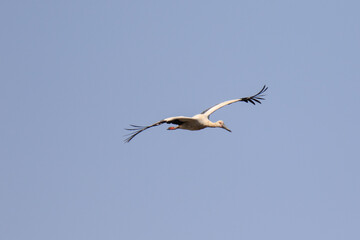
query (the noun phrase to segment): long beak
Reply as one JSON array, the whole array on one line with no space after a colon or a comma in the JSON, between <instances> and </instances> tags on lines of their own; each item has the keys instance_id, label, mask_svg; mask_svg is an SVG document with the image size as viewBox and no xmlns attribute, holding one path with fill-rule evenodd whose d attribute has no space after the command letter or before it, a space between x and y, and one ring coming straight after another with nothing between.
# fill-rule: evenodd
<instances>
[{"instance_id":1,"label":"long beak","mask_svg":"<svg viewBox=\"0 0 360 240\"><path fill-rule=\"evenodd\" d=\"M233 132L231 130L224 125L223 124L222 128L230 132Z\"/></svg>"}]
</instances>

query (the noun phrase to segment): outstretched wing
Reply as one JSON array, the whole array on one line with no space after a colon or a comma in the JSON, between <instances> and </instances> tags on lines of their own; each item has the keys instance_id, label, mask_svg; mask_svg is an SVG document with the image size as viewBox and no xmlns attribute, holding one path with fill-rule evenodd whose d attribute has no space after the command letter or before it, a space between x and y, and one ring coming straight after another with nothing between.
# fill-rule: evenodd
<instances>
[{"instance_id":1,"label":"outstretched wing","mask_svg":"<svg viewBox=\"0 0 360 240\"><path fill-rule=\"evenodd\" d=\"M262 94L269 88L264 85L262 89L256 94L250 97L241 98L232 100L229 100L218 104L203 111L201 114L203 114L208 117L214 112L219 109L227 105L237 102L242 101L247 103L248 102L249 102L255 105L257 103L261 104L261 101L259 100L265 100Z\"/></svg>"},{"instance_id":2,"label":"outstretched wing","mask_svg":"<svg viewBox=\"0 0 360 240\"><path fill-rule=\"evenodd\" d=\"M148 126L144 126L130 125L130 126L134 128L126 128L126 130L132 131L136 131L134 132L129 134L130 136L123 141L127 143L129 142L137 135L143 131L152 127L161 125L162 124L167 122L164 119L153 124Z\"/></svg>"},{"instance_id":3,"label":"outstretched wing","mask_svg":"<svg viewBox=\"0 0 360 240\"><path fill-rule=\"evenodd\" d=\"M148 126L145 126L129 125L133 128L128 128L125 130L133 131L135 132L130 133L128 138L127 138L123 141L127 143L129 142L137 135L143 131L152 127L157 126L158 126L164 123L180 125L188 121L192 121L195 119L188 117L179 116L177 117L172 117L164 119L153 124Z\"/></svg>"}]
</instances>

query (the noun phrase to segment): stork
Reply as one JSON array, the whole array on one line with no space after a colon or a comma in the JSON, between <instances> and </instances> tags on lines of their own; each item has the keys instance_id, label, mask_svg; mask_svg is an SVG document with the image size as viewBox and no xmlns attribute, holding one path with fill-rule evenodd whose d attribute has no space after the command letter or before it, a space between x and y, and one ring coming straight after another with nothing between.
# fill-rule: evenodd
<instances>
[{"instance_id":1,"label":"stork","mask_svg":"<svg viewBox=\"0 0 360 240\"><path fill-rule=\"evenodd\" d=\"M216 105L215 105L192 117L179 116L166 118L148 126L129 125L133 128L129 128L125 130L134 131L127 135L130 135L123 142L129 142L137 135L145 130L165 123L170 124L174 124L178 126L172 126L167 129L169 130L183 129L190 130L199 130L203 129L207 127L216 128L222 128L230 132L232 131L228 128L226 126L222 120L215 122L211 122L208 117L217 110L225 106L233 103L242 101L247 103L249 102L255 105L257 103L261 104L261 100L265 100L263 97L263 93L269 88L264 85L262 89L256 94L252 96L225 101Z\"/></svg>"}]
</instances>

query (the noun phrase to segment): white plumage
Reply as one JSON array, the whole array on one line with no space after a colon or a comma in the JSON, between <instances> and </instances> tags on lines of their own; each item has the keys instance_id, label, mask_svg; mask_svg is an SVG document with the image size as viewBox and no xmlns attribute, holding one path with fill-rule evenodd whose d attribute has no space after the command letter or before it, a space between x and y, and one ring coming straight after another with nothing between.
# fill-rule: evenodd
<instances>
[{"instance_id":1,"label":"white plumage","mask_svg":"<svg viewBox=\"0 0 360 240\"><path fill-rule=\"evenodd\" d=\"M208 117L217 110L227 105L237 102L241 101L245 102L249 102L253 104L259 103L261 104L260 100L264 100L263 96L262 94L268 89L265 85L258 93L250 97L246 97L232 100L225 101L207 109L203 111L203 112L192 117L176 116L178 117L170 117L159 121L151 125L147 126L143 126L131 125L133 128L125 130L136 131L129 134L130 136L124 140L129 143L136 135L149 128L160 125L164 123L178 125L175 127L169 127L168 130L184 129L189 130L199 130L203 129L207 127L218 128L222 128L230 132L232 131L227 128L222 120L215 122L211 122Z\"/></svg>"}]
</instances>

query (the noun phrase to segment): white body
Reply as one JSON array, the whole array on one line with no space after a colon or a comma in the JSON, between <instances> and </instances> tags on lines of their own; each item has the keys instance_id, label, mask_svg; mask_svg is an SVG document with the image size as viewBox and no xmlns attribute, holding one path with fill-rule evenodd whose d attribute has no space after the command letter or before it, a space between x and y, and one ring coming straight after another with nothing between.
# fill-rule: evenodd
<instances>
[{"instance_id":1,"label":"white body","mask_svg":"<svg viewBox=\"0 0 360 240\"><path fill-rule=\"evenodd\" d=\"M192 130L199 130L203 129L207 127L211 127L213 123L206 117L205 118L204 114L198 114L190 118L188 117L181 116L164 119L165 121L169 122L173 120L180 120L185 122L177 127L181 129Z\"/></svg>"}]
</instances>

